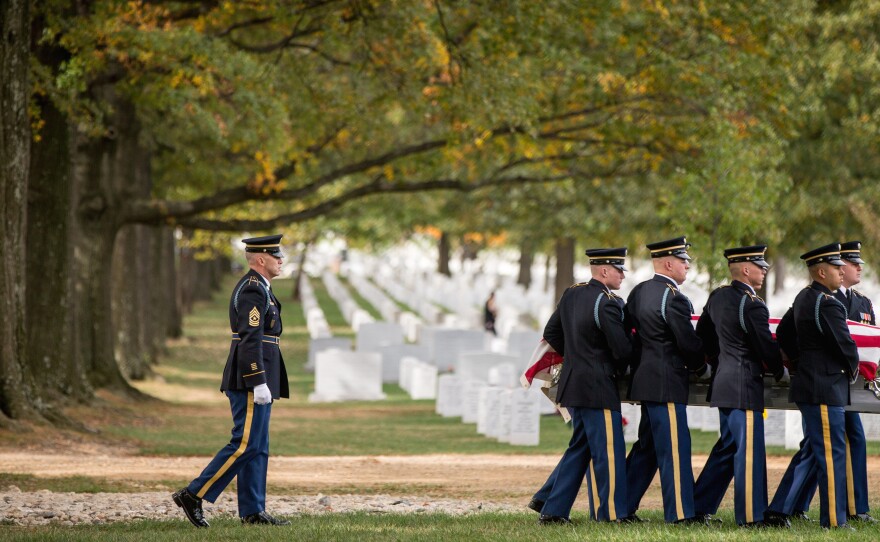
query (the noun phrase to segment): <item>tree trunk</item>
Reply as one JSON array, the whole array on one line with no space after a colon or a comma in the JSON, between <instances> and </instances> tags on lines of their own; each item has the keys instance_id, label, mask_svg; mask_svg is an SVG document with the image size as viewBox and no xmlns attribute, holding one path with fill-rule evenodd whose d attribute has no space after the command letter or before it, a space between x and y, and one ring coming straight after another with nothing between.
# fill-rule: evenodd
<instances>
[{"instance_id":1,"label":"tree trunk","mask_svg":"<svg viewBox=\"0 0 880 542\"><path fill-rule=\"evenodd\" d=\"M774 287L773 294L779 294L784 289L784 285L786 278L786 260L781 257L777 257L775 260L771 269L774 277Z\"/></svg>"},{"instance_id":2,"label":"tree trunk","mask_svg":"<svg viewBox=\"0 0 880 542\"><path fill-rule=\"evenodd\" d=\"M520 245L519 274L518 272L517 284L522 285L525 289L529 289L532 279L532 275L531 270L534 259L534 245L530 240L525 240Z\"/></svg>"},{"instance_id":3,"label":"tree trunk","mask_svg":"<svg viewBox=\"0 0 880 542\"><path fill-rule=\"evenodd\" d=\"M574 283L574 258L575 240L570 237L556 239L555 243L556 263L555 298L557 302L561 299L562 295L566 289Z\"/></svg>"},{"instance_id":4,"label":"tree trunk","mask_svg":"<svg viewBox=\"0 0 880 542\"><path fill-rule=\"evenodd\" d=\"M93 90L97 99L110 104L114 113L110 118L105 137L97 138L77 133L74 140L72 164L71 188L74 199L75 211L71 239L73 249L74 311L75 315L73 332L75 355L79 357L89 379L93 386L125 391L135 396L140 396L127 382L120 369L114 350L114 333L111 273L114 261L115 238L124 222L123 206L128 199L125 188L134 181L129 177L132 163L137 163L137 157L142 151L137 142L137 129L131 104L117 96L111 87L99 87Z\"/></svg>"},{"instance_id":5,"label":"tree trunk","mask_svg":"<svg viewBox=\"0 0 880 542\"><path fill-rule=\"evenodd\" d=\"M155 234L156 226L127 225L122 227L116 236L111 271L110 294L113 310L112 316L114 340L114 356L118 365L129 379L142 380L151 373L150 367L155 361L155 348L153 343L156 321L154 313L153 296L157 288L152 238ZM134 110L128 107L122 107L117 111L119 123L123 126L119 132L116 141L117 151L113 159L117 161L112 174L115 178L110 181L124 199L149 198L152 188L149 153L140 148L137 141L138 126L134 118Z\"/></svg>"},{"instance_id":6,"label":"tree trunk","mask_svg":"<svg viewBox=\"0 0 880 542\"><path fill-rule=\"evenodd\" d=\"M442 232L438 244L438 273L448 276L452 276L449 268L450 252L449 236L446 232Z\"/></svg>"},{"instance_id":7,"label":"tree trunk","mask_svg":"<svg viewBox=\"0 0 880 542\"><path fill-rule=\"evenodd\" d=\"M50 401L56 396L64 396L76 400L84 400L91 397L93 392L79 358L73 354L73 340L71 331L78 316L73 309L73 253L70 247L72 208L70 188L71 165L70 160L71 132L67 118L48 101L40 101L40 116L45 123L40 134L40 141L33 146L31 166L28 208L28 243L32 249L28 251L26 260L29 269L39 269L39 273L28 273L27 290L40 293L29 298L27 319L28 357L33 379L44 393L40 394L44 400Z\"/></svg>"},{"instance_id":8,"label":"tree trunk","mask_svg":"<svg viewBox=\"0 0 880 542\"><path fill-rule=\"evenodd\" d=\"M179 275L177 269L177 255L175 235L175 230L169 227L161 227L159 235L159 254L158 258L161 293L163 300L159 306L163 308L166 314L163 319L164 329L162 344L164 349L164 337L178 338L182 336L182 309L180 305L178 293L179 287Z\"/></svg>"},{"instance_id":9,"label":"tree trunk","mask_svg":"<svg viewBox=\"0 0 880 542\"><path fill-rule=\"evenodd\" d=\"M293 276L292 295L292 299L297 302L301 302L301 283L304 273L304 266L312 241L310 240L304 244L300 254L298 255L296 268Z\"/></svg>"},{"instance_id":10,"label":"tree trunk","mask_svg":"<svg viewBox=\"0 0 880 542\"><path fill-rule=\"evenodd\" d=\"M29 74L30 21L30 2L26 0L6 0L0 7L0 35L3 45L0 49L0 175L2 194L0 198L0 219L2 223L0 234L0 333L0 412L0 424L5 425L8 418L22 418L35 414L30 402L31 392L37 391L30 380L22 377L28 374L26 367L26 262L25 235L27 224L27 199L31 144L31 135L27 109L31 90Z\"/></svg>"},{"instance_id":11,"label":"tree trunk","mask_svg":"<svg viewBox=\"0 0 880 542\"><path fill-rule=\"evenodd\" d=\"M549 253L545 255L544 278L543 291L546 292L549 290L550 284L550 274L552 257Z\"/></svg>"}]
</instances>

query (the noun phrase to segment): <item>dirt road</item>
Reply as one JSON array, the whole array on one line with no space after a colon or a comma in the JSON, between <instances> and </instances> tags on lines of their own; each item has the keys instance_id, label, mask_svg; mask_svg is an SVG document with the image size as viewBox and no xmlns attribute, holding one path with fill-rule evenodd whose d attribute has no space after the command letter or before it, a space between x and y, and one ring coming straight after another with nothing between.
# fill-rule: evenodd
<instances>
[{"instance_id":1,"label":"dirt road","mask_svg":"<svg viewBox=\"0 0 880 542\"><path fill-rule=\"evenodd\" d=\"M268 483L277 491L289 495L342 494L373 494L377 493L471 499L513 504L527 502L531 495L543 482L558 460L558 455L483 455L358 456L326 457L274 457L270 459ZM139 482L147 486L151 483L192 479L208 463L208 457L152 457L99 453L43 453L0 451L0 472L48 477L86 476L101 479ZM789 457L773 456L768 458L768 473L771 495L788 464ZM875 496L880 490L880 457L869 457L868 471L870 488ZM660 508L659 477L657 477L642 504L644 508ZM697 476L707 457L699 454L692 459Z\"/></svg>"}]
</instances>

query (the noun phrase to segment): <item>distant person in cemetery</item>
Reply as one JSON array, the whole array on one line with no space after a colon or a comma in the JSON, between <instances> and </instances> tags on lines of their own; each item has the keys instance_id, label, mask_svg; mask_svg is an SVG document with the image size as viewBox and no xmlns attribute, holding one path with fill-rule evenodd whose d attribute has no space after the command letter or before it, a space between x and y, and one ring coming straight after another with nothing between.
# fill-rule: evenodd
<instances>
[{"instance_id":1,"label":"distant person in cemetery","mask_svg":"<svg viewBox=\"0 0 880 542\"><path fill-rule=\"evenodd\" d=\"M684 236L646 245L651 255L655 274L652 278L637 285L628 296L626 307L627 322L634 328L635 367L631 383L630 399L641 402L641 418L637 439L626 460L628 511L634 516L659 467L665 519L667 523L708 524L711 518L697 515L694 507L690 436L686 413L690 371L705 380L711 379L712 369L704 360L703 345L691 322L692 303L677 287L685 281L690 267L689 244Z\"/></svg>"},{"instance_id":2,"label":"distant person in cemetery","mask_svg":"<svg viewBox=\"0 0 880 542\"><path fill-rule=\"evenodd\" d=\"M794 357L789 401L796 403L804 419L804 445L810 452L817 468L820 497L820 524L824 527L847 527L847 478L853 471L847 472L848 461L845 406L850 405L850 384L858 377L859 355L846 321L847 309L835 293L842 284L844 273L840 244L832 243L807 252L801 256L808 268L812 283L798 294L790 311L784 316L777 329L778 340L790 357ZM790 465L773 501L796 500L799 480L792 481L791 473L799 470ZM799 468L801 477L812 468L807 457L801 457ZM768 515L781 513L772 502ZM791 484L788 495L780 494L787 482Z\"/></svg>"},{"instance_id":3,"label":"distant person in cemetery","mask_svg":"<svg viewBox=\"0 0 880 542\"><path fill-rule=\"evenodd\" d=\"M497 336L497 332L495 328L495 322L497 314L497 308L495 298L495 292L492 291L484 305L484 328L488 331Z\"/></svg>"},{"instance_id":4,"label":"distant person in cemetery","mask_svg":"<svg viewBox=\"0 0 880 542\"><path fill-rule=\"evenodd\" d=\"M281 234L244 239L247 262L250 269L235 286L229 305L229 316L232 333L230 349L220 389L225 392L230 402L233 419L232 438L195 480L171 496L195 527L209 527L202 510L202 500L213 503L230 482L237 476L239 515L243 524L289 525L288 521L273 517L265 511L265 500L269 442L269 422L273 399L289 397L288 379L280 350L281 318L281 305L271 290L271 280L280 275L283 256L280 247Z\"/></svg>"},{"instance_id":5,"label":"distant person in cemetery","mask_svg":"<svg viewBox=\"0 0 880 542\"><path fill-rule=\"evenodd\" d=\"M847 516L849 521L872 523L876 521L869 513L868 494L866 439L859 412L844 411L847 456L846 460ZM804 439L777 489L771 509L778 516L804 517L818 486L818 465L811 451L808 439ZM840 267L842 274L841 285L834 295L845 307L848 320L870 325L877 325L871 301L852 287L861 282L861 273L864 262L861 257L861 244L858 240L841 244L841 260L846 264ZM867 375L870 379L876 375Z\"/></svg>"},{"instance_id":6,"label":"distant person in cemetery","mask_svg":"<svg viewBox=\"0 0 880 542\"><path fill-rule=\"evenodd\" d=\"M730 483L734 481L735 520L738 525L745 527L779 526L790 527L789 519L782 517L765 517L768 500L763 414L764 408L764 365L780 381L789 381L788 371L783 365L779 347L770 332L768 308L756 292L763 284L769 265L765 260L766 244L726 249L724 253L732 279L730 284L716 289L711 293L699 319L696 330L702 341L707 358L716 360L716 370L707 399L711 406L719 409L720 435L694 487L694 505L697 516L715 515Z\"/></svg>"},{"instance_id":7,"label":"distant person in cemetery","mask_svg":"<svg viewBox=\"0 0 880 542\"><path fill-rule=\"evenodd\" d=\"M546 325L543 335L548 344L565 358L558 385L557 402L568 409L572 419L572 435L568 448L548 481L549 489L544 502L540 502L543 494L536 495L529 506L540 511L539 524L569 523L570 512L587 472L593 481L593 508L590 516L597 521L632 522L627 506L625 452L619 395L615 381L616 377L624 373L632 355L630 331L624 323L623 300L612 292L619 289L625 276L626 248L587 249L592 277L589 282L577 284L567 289Z\"/></svg>"}]
</instances>

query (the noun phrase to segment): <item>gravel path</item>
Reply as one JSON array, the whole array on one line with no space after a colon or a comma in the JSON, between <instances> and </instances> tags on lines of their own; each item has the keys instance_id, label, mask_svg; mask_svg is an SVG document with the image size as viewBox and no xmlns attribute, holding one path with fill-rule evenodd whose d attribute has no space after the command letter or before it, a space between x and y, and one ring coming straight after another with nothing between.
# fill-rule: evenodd
<instances>
[{"instance_id":1,"label":"gravel path","mask_svg":"<svg viewBox=\"0 0 880 542\"><path fill-rule=\"evenodd\" d=\"M80 524L98 524L149 519L160 520L182 520L186 517L172 501L168 492L119 493L58 493L45 490L24 493L14 485L0 491L0 523L30 526L53 524L69 526ZM283 496L275 497L267 497L267 510L274 515L284 517L294 515L352 512L389 513L446 513L455 515L491 511L523 511L524 507L498 503L487 503L450 499L434 499L426 500L422 497L403 497L384 495ZM204 503L207 520L217 517L237 517L237 507L234 492L225 492L214 504Z\"/></svg>"}]
</instances>

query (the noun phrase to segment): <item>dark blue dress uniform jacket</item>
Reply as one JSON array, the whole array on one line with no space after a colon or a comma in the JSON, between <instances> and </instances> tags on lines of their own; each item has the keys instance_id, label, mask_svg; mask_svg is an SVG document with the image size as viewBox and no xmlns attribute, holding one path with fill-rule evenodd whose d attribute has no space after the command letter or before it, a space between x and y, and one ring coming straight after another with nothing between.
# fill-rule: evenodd
<instances>
[{"instance_id":1,"label":"dark blue dress uniform jacket","mask_svg":"<svg viewBox=\"0 0 880 542\"><path fill-rule=\"evenodd\" d=\"M790 317L794 319L795 341L799 357L796 364L796 370L792 376L789 397L789 401L836 406L850 405L850 379L857 373L859 358L857 347L849 332L846 321L846 309L828 288L814 281L810 286L802 290L797 296L792 307ZM777 331L782 345L791 340L782 336L790 332L790 326L783 326L781 322Z\"/></svg>"},{"instance_id":2,"label":"dark blue dress uniform jacket","mask_svg":"<svg viewBox=\"0 0 880 542\"><path fill-rule=\"evenodd\" d=\"M698 322L696 330L703 342L707 357L719 358L708 398L712 407L751 410L764 410L764 388L763 375L765 366L777 378L782 378L783 368L779 346L773 338L769 326L769 310L762 300L746 284L734 280L731 285L718 288L711 293Z\"/></svg>"},{"instance_id":3,"label":"dark blue dress uniform jacket","mask_svg":"<svg viewBox=\"0 0 880 542\"><path fill-rule=\"evenodd\" d=\"M702 343L691 322L693 310L690 300L678 288L674 281L656 274L652 279L641 283L635 287L628 297L625 309L628 321L635 328L634 343L634 358L637 363L631 383L630 399L640 401L667 402L688 404L688 392L689 369L696 370L704 366Z\"/></svg>"},{"instance_id":4,"label":"dark blue dress uniform jacket","mask_svg":"<svg viewBox=\"0 0 880 542\"><path fill-rule=\"evenodd\" d=\"M629 330L624 326L623 300L609 291L601 282L593 279L586 283L573 286L566 290L544 330L544 338L564 359L557 392L557 402L566 407L575 407L605 409L620 411L620 399L615 380L616 374L622 374L630 360L632 349Z\"/></svg>"},{"instance_id":5,"label":"dark blue dress uniform jacket","mask_svg":"<svg viewBox=\"0 0 880 542\"><path fill-rule=\"evenodd\" d=\"M282 329L280 313L281 307L277 299L270 291L263 278L256 271L251 270L236 284L230 301L229 314L232 333L239 336L233 336L220 390L247 390L264 383L268 385L274 399L289 397L288 377L278 342Z\"/></svg>"},{"instance_id":6,"label":"dark blue dress uniform jacket","mask_svg":"<svg viewBox=\"0 0 880 542\"><path fill-rule=\"evenodd\" d=\"M844 305L847 310L847 317L849 320L869 325L875 325L876 319L872 304L869 298L854 289L849 289L850 295L848 299L840 290L834 294Z\"/></svg>"}]
</instances>

